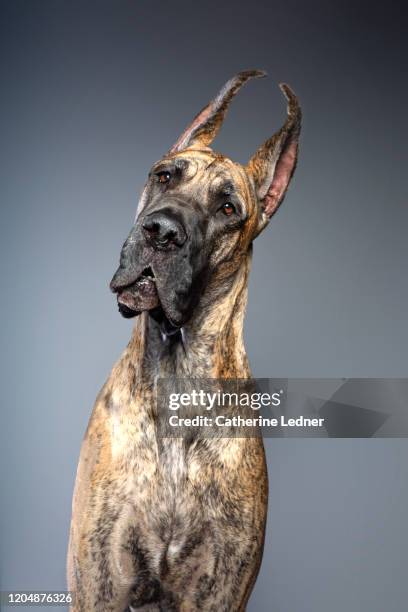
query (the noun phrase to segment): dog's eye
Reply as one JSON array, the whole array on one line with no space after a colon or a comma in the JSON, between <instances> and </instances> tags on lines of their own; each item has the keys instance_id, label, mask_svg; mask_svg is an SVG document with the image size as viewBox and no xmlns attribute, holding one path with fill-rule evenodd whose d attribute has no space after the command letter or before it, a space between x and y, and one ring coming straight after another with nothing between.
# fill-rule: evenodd
<instances>
[{"instance_id":1,"label":"dog's eye","mask_svg":"<svg viewBox=\"0 0 408 612\"><path fill-rule=\"evenodd\" d=\"M224 203L222 207L223 213L227 216L231 216L234 212L235 214L235 208L233 204L229 202L225 203Z\"/></svg>"},{"instance_id":2,"label":"dog's eye","mask_svg":"<svg viewBox=\"0 0 408 612\"><path fill-rule=\"evenodd\" d=\"M171 178L171 176L170 172L166 171L162 171L162 172L157 173L157 175L159 183L164 184L169 182Z\"/></svg>"}]
</instances>

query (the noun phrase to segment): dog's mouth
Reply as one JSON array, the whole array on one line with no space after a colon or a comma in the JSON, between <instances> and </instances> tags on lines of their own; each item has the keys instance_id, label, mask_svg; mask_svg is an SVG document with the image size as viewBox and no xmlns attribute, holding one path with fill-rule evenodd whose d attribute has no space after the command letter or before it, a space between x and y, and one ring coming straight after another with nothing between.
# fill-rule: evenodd
<instances>
[{"instance_id":1,"label":"dog's mouth","mask_svg":"<svg viewBox=\"0 0 408 612\"><path fill-rule=\"evenodd\" d=\"M113 278L111 285L111 289L117 294L117 300L119 311L124 318L132 318L140 314L144 311L149 311L149 314L159 323L163 333L171 336L179 330L179 325L174 324L166 313L160 302L159 294L156 283L156 278L152 268L147 266L136 280L126 285L118 285Z\"/></svg>"},{"instance_id":2,"label":"dog's mouth","mask_svg":"<svg viewBox=\"0 0 408 612\"><path fill-rule=\"evenodd\" d=\"M147 266L142 272L138 278L132 283L124 287L116 289L117 295L117 300L120 313L126 318L130 318L136 316L142 312L148 310L152 310L159 307L160 303L157 289L155 276L151 267Z\"/></svg>"}]
</instances>

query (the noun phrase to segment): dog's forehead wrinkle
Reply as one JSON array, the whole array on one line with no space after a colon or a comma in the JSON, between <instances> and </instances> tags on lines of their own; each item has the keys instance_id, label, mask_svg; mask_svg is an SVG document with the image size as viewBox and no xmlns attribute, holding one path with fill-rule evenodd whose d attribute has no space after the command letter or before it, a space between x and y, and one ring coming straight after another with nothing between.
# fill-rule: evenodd
<instances>
[{"instance_id":1,"label":"dog's forehead wrinkle","mask_svg":"<svg viewBox=\"0 0 408 612\"><path fill-rule=\"evenodd\" d=\"M221 170L211 179L212 186L216 191L223 192L227 195L232 192L236 190L236 185L234 180L230 173L226 172L225 170Z\"/></svg>"}]
</instances>

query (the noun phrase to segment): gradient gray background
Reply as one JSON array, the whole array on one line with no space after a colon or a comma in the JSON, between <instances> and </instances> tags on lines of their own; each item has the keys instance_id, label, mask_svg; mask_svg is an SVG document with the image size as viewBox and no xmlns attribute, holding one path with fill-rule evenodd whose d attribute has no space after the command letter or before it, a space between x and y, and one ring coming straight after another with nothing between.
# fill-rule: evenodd
<instances>
[{"instance_id":1,"label":"gradient gray background","mask_svg":"<svg viewBox=\"0 0 408 612\"><path fill-rule=\"evenodd\" d=\"M287 80L299 95L305 113L299 167L286 201L266 232L256 242L246 329L247 348L256 377L407 377L407 290L406 111L406 24L398 3L387 2L382 9L370 2L237 2L25 1L2 2L1 174L2 384L1 584L3 589L64 589L65 557L72 489L80 444L96 394L130 336L132 323L121 319L107 285L117 265L120 247L130 228L139 193L150 165L172 144L187 122L234 72L250 67L267 69L270 78L248 84L235 101L215 147L239 161L245 161L259 144L282 124L286 108L276 83ZM266 440L270 475L269 521L263 566L248 608L249 612L405 612L408 598L408 485L408 444L406 440L290 440Z\"/></svg>"}]
</instances>

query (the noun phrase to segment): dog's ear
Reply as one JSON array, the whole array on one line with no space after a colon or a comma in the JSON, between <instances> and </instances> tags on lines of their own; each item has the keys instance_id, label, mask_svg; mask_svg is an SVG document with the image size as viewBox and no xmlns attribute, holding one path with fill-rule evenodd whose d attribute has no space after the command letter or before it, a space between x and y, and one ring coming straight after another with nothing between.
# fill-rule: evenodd
<instances>
[{"instance_id":1,"label":"dog's ear","mask_svg":"<svg viewBox=\"0 0 408 612\"><path fill-rule=\"evenodd\" d=\"M261 229L265 226L271 217L276 211L283 200L290 181L295 170L297 160L299 136L301 127L301 109L297 98L288 85L281 83L280 87L288 101L288 111L286 121L282 128L264 143L251 159L246 168L249 175L253 178L258 199L261 206Z\"/></svg>"},{"instance_id":2,"label":"dog's ear","mask_svg":"<svg viewBox=\"0 0 408 612\"><path fill-rule=\"evenodd\" d=\"M231 101L243 84L252 78L256 78L266 76L265 72L257 70L248 70L239 73L228 81L213 100L199 112L188 127L184 131L168 153L173 153L191 147L201 148L209 146L217 134L221 126L229 105Z\"/></svg>"}]
</instances>

